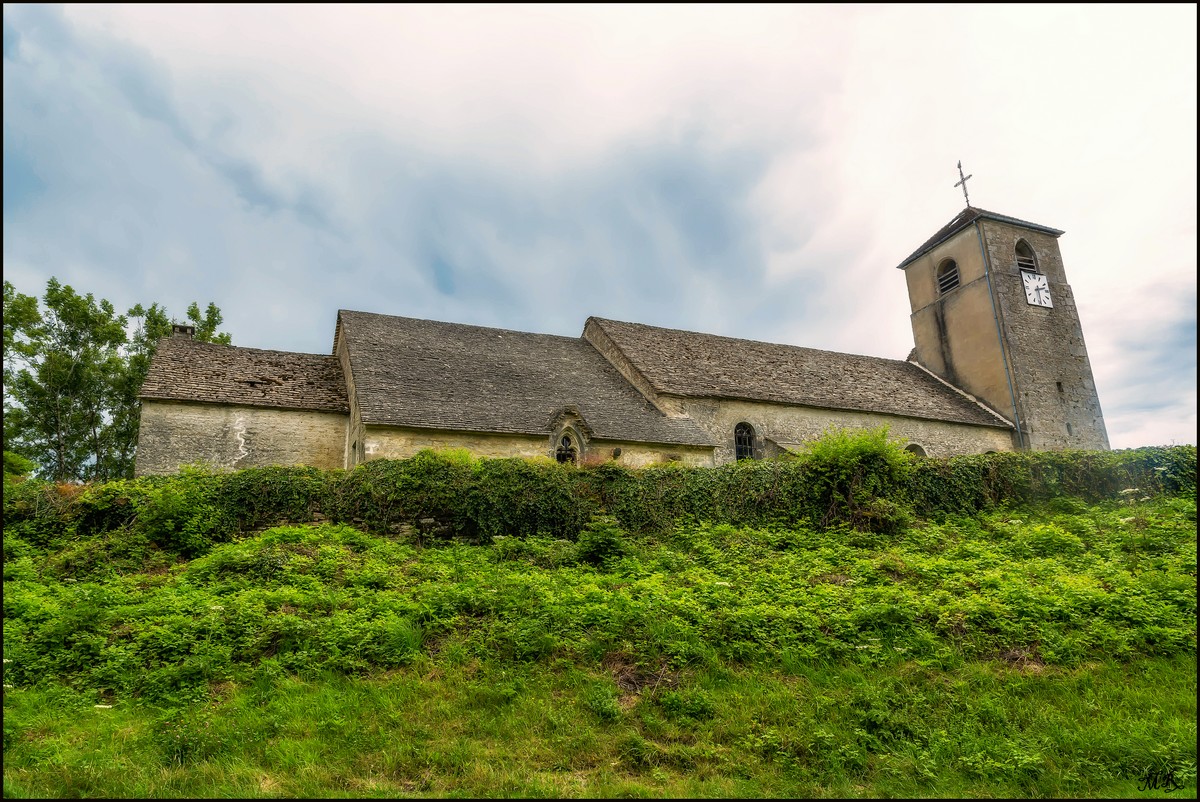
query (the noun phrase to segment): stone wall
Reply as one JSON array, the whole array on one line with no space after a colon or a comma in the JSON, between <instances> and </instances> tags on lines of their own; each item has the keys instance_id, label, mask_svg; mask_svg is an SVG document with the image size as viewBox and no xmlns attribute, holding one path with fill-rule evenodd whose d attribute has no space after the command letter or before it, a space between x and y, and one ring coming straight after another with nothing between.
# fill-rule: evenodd
<instances>
[{"instance_id":1,"label":"stone wall","mask_svg":"<svg viewBox=\"0 0 1200 802\"><path fill-rule=\"evenodd\" d=\"M467 450L477 457L550 457L552 453L551 436L460 432L410 427L369 426L365 427L364 441L365 460L407 458L426 448L437 450L458 448ZM614 460L627 467L639 467L650 464L677 461L687 465L713 465L712 450L706 447L663 445L592 439L584 445L583 462ZM621 448L621 455L614 457L612 451Z\"/></svg>"},{"instance_id":2,"label":"stone wall","mask_svg":"<svg viewBox=\"0 0 1200 802\"><path fill-rule=\"evenodd\" d=\"M907 266L905 272L912 310L911 321L918 362L953 385L964 390L1010 420L1014 417L1013 398L1009 388L1001 339L977 231L971 225ZM939 297L935 279L938 267L948 259L953 259L959 268L960 285Z\"/></svg>"},{"instance_id":3,"label":"stone wall","mask_svg":"<svg viewBox=\"0 0 1200 802\"><path fill-rule=\"evenodd\" d=\"M200 460L222 470L272 465L309 465L324 469L343 467L348 418L345 414L235 405L145 400L142 405L135 469L135 475L174 473L182 465Z\"/></svg>"},{"instance_id":4,"label":"stone wall","mask_svg":"<svg viewBox=\"0 0 1200 802\"><path fill-rule=\"evenodd\" d=\"M1109 449L1109 443L1075 301L1066 277L1057 239L1050 235L988 220L984 222L984 237L999 314L1009 351L1015 391L1028 446L1034 450L1077 449ZM1038 271L1047 276L1053 306L1049 308L1028 304L1015 257L1017 240L1024 239L1034 250Z\"/></svg>"},{"instance_id":5,"label":"stone wall","mask_svg":"<svg viewBox=\"0 0 1200 802\"><path fill-rule=\"evenodd\" d=\"M699 426L709 434L717 445L714 455L715 464L721 464L735 460L734 429L738 423L745 422L753 426L758 441L756 452L768 457L775 453L770 441L788 449L796 449L803 443L819 438L828 427L851 428L876 428L887 425L890 437L919 445L929 457L942 457L991 451L1010 451L1014 448L1010 430L1006 429L870 413L734 400L677 398L678 402Z\"/></svg>"}]
</instances>

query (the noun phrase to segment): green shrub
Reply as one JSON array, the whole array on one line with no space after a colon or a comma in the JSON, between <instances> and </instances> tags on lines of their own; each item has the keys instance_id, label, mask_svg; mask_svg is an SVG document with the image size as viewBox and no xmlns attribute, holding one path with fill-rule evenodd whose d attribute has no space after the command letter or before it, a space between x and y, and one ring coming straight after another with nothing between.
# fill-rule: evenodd
<instances>
[{"instance_id":1,"label":"green shrub","mask_svg":"<svg viewBox=\"0 0 1200 802\"><path fill-rule=\"evenodd\" d=\"M890 534L901 529L909 517L903 506L904 492L912 475L914 457L887 438L887 428L872 430L829 430L819 439L807 445L801 455L808 467L807 479L821 511L819 525L823 527L846 523L855 529Z\"/></svg>"},{"instance_id":2,"label":"green shrub","mask_svg":"<svg viewBox=\"0 0 1200 802\"><path fill-rule=\"evenodd\" d=\"M1156 447L1109 452L1005 453L916 460L878 431L831 431L798 454L775 460L746 460L713 468L691 468L677 465L628 470L610 463L583 469L543 461L474 459L465 454L425 451L405 460L374 460L349 471L323 472L313 468L257 468L220 475L189 467L176 474L94 485L57 485L33 479L8 485L4 497L4 532L36 549L60 549L72 541L102 538L104 544L76 544L74 556L60 558L58 571L82 577L104 569L105 560L117 571L132 570L139 554L156 561L163 556L195 557L236 536L277 524L308 522L320 515L380 534L412 533L422 539L453 537L481 540L501 537L577 539L596 514L608 515L626 532L663 534L686 520L746 526L857 532L890 538L904 529L913 514L943 520L1008 505L1053 499L1059 512L1105 500L1195 494L1195 446ZM592 533L585 540L583 558L592 562ZM856 544L871 545L872 538L852 535Z\"/></svg>"},{"instance_id":3,"label":"green shrub","mask_svg":"<svg viewBox=\"0 0 1200 802\"><path fill-rule=\"evenodd\" d=\"M187 557L198 556L207 552L215 543L228 540L236 530L236 515L221 494L226 476L210 473L200 468L184 468L179 474L146 488L143 496L136 501L136 528L153 542Z\"/></svg>"},{"instance_id":4,"label":"green shrub","mask_svg":"<svg viewBox=\"0 0 1200 802\"><path fill-rule=\"evenodd\" d=\"M67 485L60 487L51 482L35 479L6 485L3 496L5 537L15 536L38 548L47 549L56 547L67 541L74 533L75 503L81 489L77 486Z\"/></svg>"},{"instance_id":5,"label":"green shrub","mask_svg":"<svg viewBox=\"0 0 1200 802\"><path fill-rule=\"evenodd\" d=\"M315 468L302 466L282 467L247 468L229 474L221 481L221 494L224 504L229 508L237 529L243 531L289 523L299 523L313 520L314 514L320 512L327 492L327 477L337 477L341 472L327 473Z\"/></svg>"},{"instance_id":6,"label":"green shrub","mask_svg":"<svg viewBox=\"0 0 1200 802\"><path fill-rule=\"evenodd\" d=\"M570 539L578 534L588 516L588 503L574 493L570 471L554 463L511 458L483 460L479 463L468 494L462 501L464 510L456 517L464 524L461 534L491 538L499 535L523 537L541 535Z\"/></svg>"},{"instance_id":7,"label":"green shrub","mask_svg":"<svg viewBox=\"0 0 1200 802\"><path fill-rule=\"evenodd\" d=\"M19 454L5 449L3 453L4 469L4 479L6 484L12 480L23 479L31 474L36 468L36 464L31 460Z\"/></svg>"},{"instance_id":8,"label":"green shrub","mask_svg":"<svg viewBox=\"0 0 1200 802\"><path fill-rule=\"evenodd\" d=\"M626 554L628 550L625 541L627 534L611 516L594 516L579 535L576 552L580 562L598 566L603 565Z\"/></svg>"}]
</instances>

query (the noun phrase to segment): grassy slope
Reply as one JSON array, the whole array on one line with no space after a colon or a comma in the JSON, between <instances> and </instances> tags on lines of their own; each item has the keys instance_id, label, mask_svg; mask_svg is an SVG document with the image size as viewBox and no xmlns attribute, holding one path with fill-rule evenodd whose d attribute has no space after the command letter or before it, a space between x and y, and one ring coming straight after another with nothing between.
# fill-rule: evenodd
<instances>
[{"instance_id":1,"label":"grassy slope","mask_svg":"<svg viewBox=\"0 0 1200 802\"><path fill-rule=\"evenodd\" d=\"M562 795L781 796L808 795L1135 796L1147 769L1171 770L1187 787L1168 796L1196 795L1195 504L1192 498L1087 507L1071 502L913 526L896 536L691 526L662 539L634 540L601 523L576 544L540 538L421 548L333 526L279 528L169 568L154 553L125 554L118 536L46 554L17 541L5 543L5 685L5 792L18 795Z\"/></svg>"}]
</instances>

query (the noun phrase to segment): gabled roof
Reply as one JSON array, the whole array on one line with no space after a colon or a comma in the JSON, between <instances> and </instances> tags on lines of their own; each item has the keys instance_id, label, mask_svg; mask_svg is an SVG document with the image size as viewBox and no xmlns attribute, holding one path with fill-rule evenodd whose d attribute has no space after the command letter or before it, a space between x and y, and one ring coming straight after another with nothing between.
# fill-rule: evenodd
<instances>
[{"instance_id":1,"label":"gabled roof","mask_svg":"<svg viewBox=\"0 0 1200 802\"><path fill-rule=\"evenodd\" d=\"M727 398L859 411L1008 428L1009 424L911 362L863 356L594 318L588 319L597 325L658 393L672 396Z\"/></svg>"},{"instance_id":2,"label":"gabled roof","mask_svg":"<svg viewBox=\"0 0 1200 802\"><path fill-rule=\"evenodd\" d=\"M347 347L359 412L365 424L429 427L443 429L549 435L551 415L567 407L576 408L596 438L667 444L711 445L703 432L689 419L668 418L651 405L604 357L583 339L342 310L338 312L341 335Z\"/></svg>"},{"instance_id":3,"label":"gabled roof","mask_svg":"<svg viewBox=\"0 0 1200 802\"><path fill-rule=\"evenodd\" d=\"M144 399L189 401L339 412L346 413L348 409L343 374L336 358L331 356L255 349L199 342L185 335L160 339L139 397Z\"/></svg>"},{"instance_id":4,"label":"gabled roof","mask_svg":"<svg viewBox=\"0 0 1200 802\"><path fill-rule=\"evenodd\" d=\"M948 223L940 229L896 267L902 269L941 243L979 219L989 219L1023 227L1049 234L1055 237L1061 236L1064 232L1060 230L977 208L968 206Z\"/></svg>"}]
</instances>

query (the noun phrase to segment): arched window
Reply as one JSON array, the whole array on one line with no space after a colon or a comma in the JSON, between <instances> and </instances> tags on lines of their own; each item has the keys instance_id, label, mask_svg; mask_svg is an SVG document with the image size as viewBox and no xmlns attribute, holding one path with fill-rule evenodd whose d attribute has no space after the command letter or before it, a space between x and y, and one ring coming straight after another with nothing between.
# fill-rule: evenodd
<instances>
[{"instance_id":1,"label":"arched window","mask_svg":"<svg viewBox=\"0 0 1200 802\"><path fill-rule=\"evenodd\" d=\"M560 463L575 463L577 460L578 450L571 435L564 433L561 437L555 451L556 460Z\"/></svg>"},{"instance_id":2,"label":"arched window","mask_svg":"<svg viewBox=\"0 0 1200 802\"><path fill-rule=\"evenodd\" d=\"M939 295L943 295L959 286L959 271L956 262L952 259L947 259L938 267L937 274L937 280Z\"/></svg>"},{"instance_id":3,"label":"arched window","mask_svg":"<svg viewBox=\"0 0 1200 802\"><path fill-rule=\"evenodd\" d=\"M735 445L735 455L737 460L749 459L753 459L755 456L754 446L755 434L753 427L747 423L743 422L736 425L734 433Z\"/></svg>"},{"instance_id":4,"label":"arched window","mask_svg":"<svg viewBox=\"0 0 1200 802\"><path fill-rule=\"evenodd\" d=\"M1037 272L1037 266L1035 254L1032 249L1025 240L1022 239L1017 242L1015 247L1016 261L1018 269L1024 271Z\"/></svg>"},{"instance_id":5,"label":"arched window","mask_svg":"<svg viewBox=\"0 0 1200 802\"><path fill-rule=\"evenodd\" d=\"M905 450L917 456L921 456L922 457L926 456L925 450L918 444L913 443L906 446Z\"/></svg>"}]
</instances>

